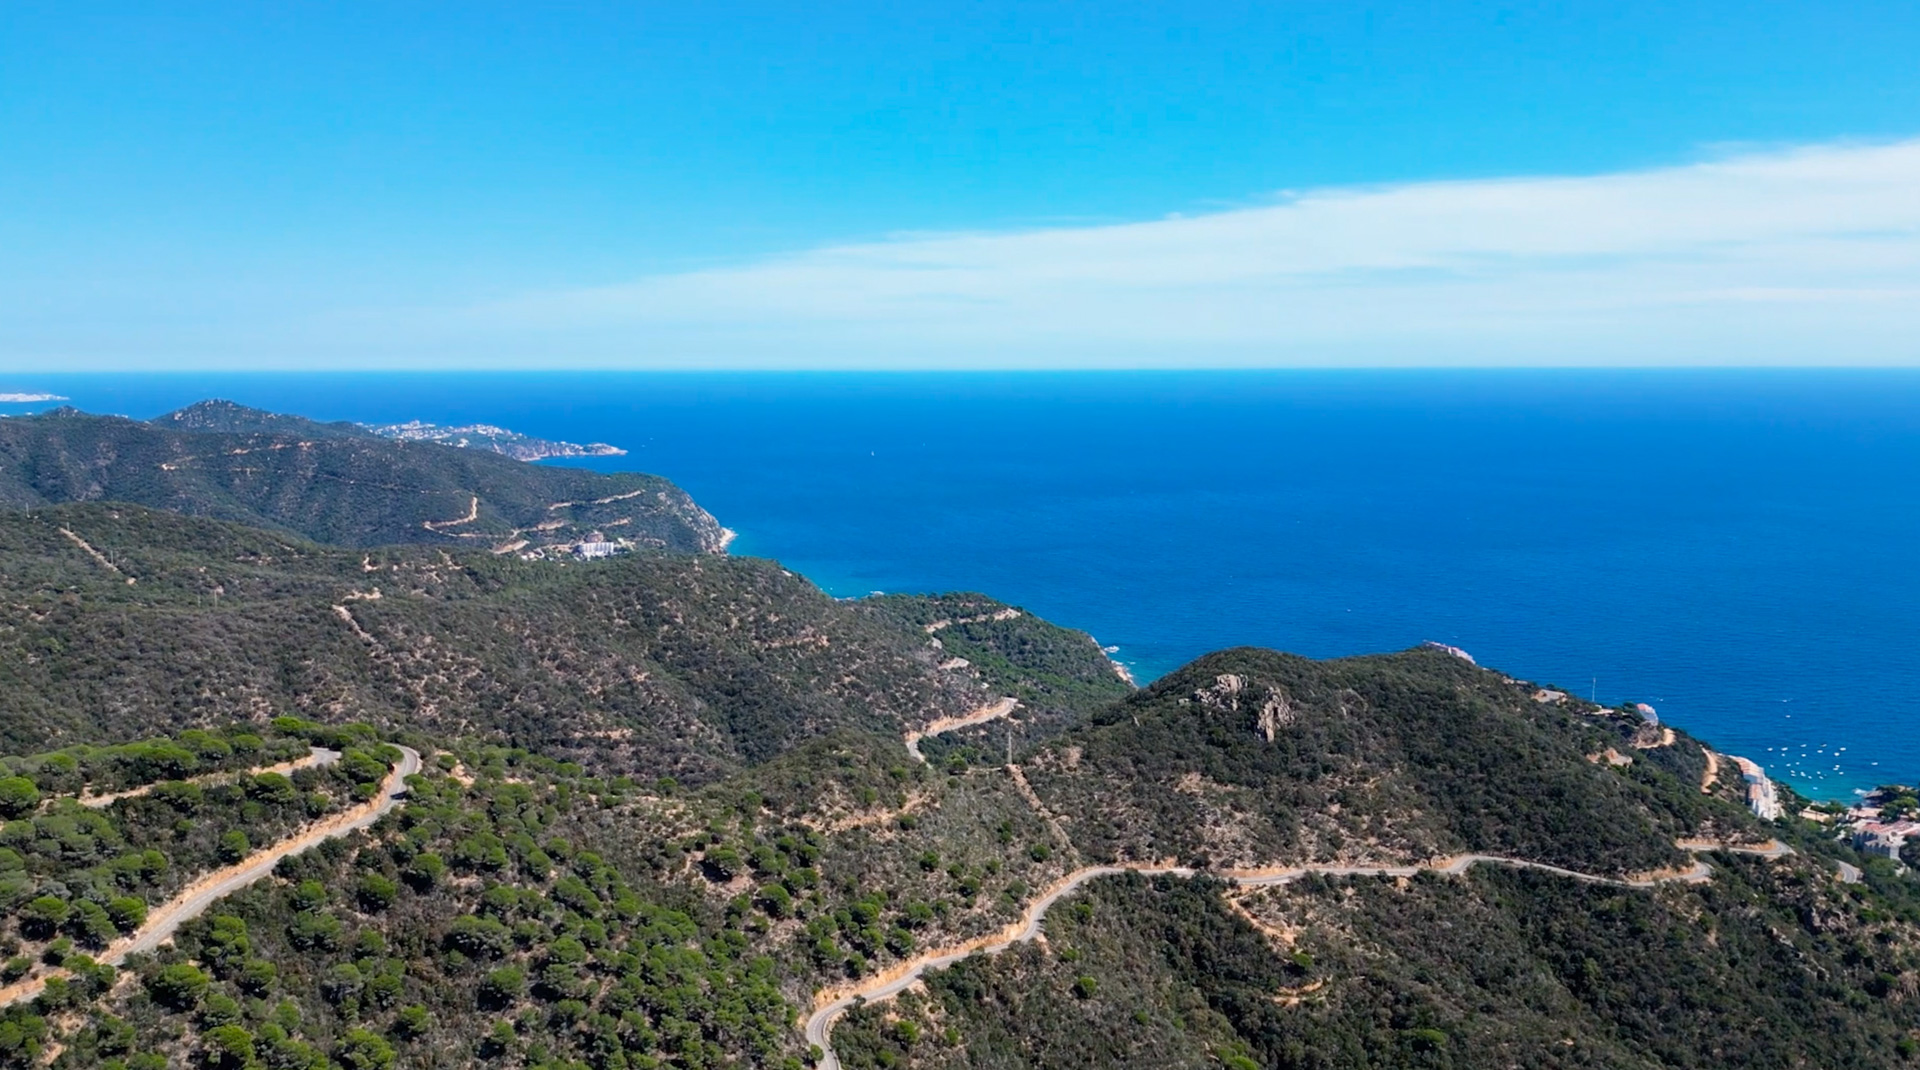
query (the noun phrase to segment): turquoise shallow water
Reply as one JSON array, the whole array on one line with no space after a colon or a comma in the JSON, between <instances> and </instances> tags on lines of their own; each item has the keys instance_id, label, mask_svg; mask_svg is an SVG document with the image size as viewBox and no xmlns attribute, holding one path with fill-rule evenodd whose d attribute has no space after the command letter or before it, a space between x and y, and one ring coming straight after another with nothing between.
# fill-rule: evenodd
<instances>
[{"instance_id":1,"label":"turquoise shallow water","mask_svg":"<svg viewBox=\"0 0 1920 1070\"><path fill-rule=\"evenodd\" d=\"M1810 795L1842 797L1879 781L1920 779L1919 678L1920 374L1904 372L1330 372L981 375L659 375L28 376L0 382L0 390L53 389L85 408L146 417L209 395L328 419L489 421L531 434L625 445L629 457L589 463L654 471L677 480L741 536L734 550L779 558L841 596L884 590L980 589L1093 633L1144 679L1222 645L1261 644L1321 657L1394 649L1432 638L1463 647L1490 666L1611 702L1631 697L1725 749L1750 756Z\"/></svg>"}]
</instances>

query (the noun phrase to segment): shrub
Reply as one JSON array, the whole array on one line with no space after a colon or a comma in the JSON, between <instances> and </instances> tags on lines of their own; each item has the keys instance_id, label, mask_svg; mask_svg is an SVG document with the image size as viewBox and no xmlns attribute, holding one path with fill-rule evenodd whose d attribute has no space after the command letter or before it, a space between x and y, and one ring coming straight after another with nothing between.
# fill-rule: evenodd
<instances>
[{"instance_id":1,"label":"shrub","mask_svg":"<svg viewBox=\"0 0 1920 1070\"><path fill-rule=\"evenodd\" d=\"M330 914L316 911L298 913L288 927L288 939L296 949L305 950L316 948L324 950L332 950L338 948L342 927L340 921Z\"/></svg>"},{"instance_id":2,"label":"shrub","mask_svg":"<svg viewBox=\"0 0 1920 1070\"><path fill-rule=\"evenodd\" d=\"M164 968L147 981L147 988L156 1001L171 1009L185 1011L196 1007L208 989L211 980L206 974L192 964L178 963Z\"/></svg>"},{"instance_id":3,"label":"shrub","mask_svg":"<svg viewBox=\"0 0 1920 1070\"><path fill-rule=\"evenodd\" d=\"M242 991L251 996L263 997L273 990L278 974L277 967L269 961L258 959L252 959L244 962L240 968L237 982Z\"/></svg>"},{"instance_id":4,"label":"shrub","mask_svg":"<svg viewBox=\"0 0 1920 1070\"><path fill-rule=\"evenodd\" d=\"M33 939L47 939L67 921L71 913L71 906L63 899L49 895L43 895L28 902L21 910L19 920L22 933Z\"/></svg>"},{"instance_id":5,"label":"shrub","mask_svg":"<svg viewBox=\"0 0 1920 1070\"><path fill-rule=\"evenodd\" d=\"M12 819L26 816L39 806L41 794L34 781L24 776L0 777L0 818Z\"/></svg>"},{"instance_id":6,"label":"shrub","mask_svg":"<svg viewBox=\"0 0 1920 1070\"><path fill-rule=\"evenodd\" d=\"M402 873L403 878L415 891L423 893L431 890L443 877L447 868L445 862L439 855L429 852L424 852L414 857Z\"/></svg>"},{"instance_id":7,"label":"shrub","mask_svg":"<svg viewBox=\"0 0 1920 1070\"><path fill-rule=\"evenodd\" d=\"M233 829L222 834L219 840L218 853L220 860L230 864L245 860L251 849L250 841L243 830Z\"/></svg>"},{"instance_id":8,"label":"shrub","mask_svg":"<svg viewBox=\"0 0 1920 1070\"><path fill-rule=\"evenodd\" d=\"M390 1070L395 1060L395 1053L391 1044L377 1034L365 1029L353 1029L344 1036L334 1051L334 1058L348 1070Z\"/></svg>"},{"instance_id":9,"label":"shrub","mask_svg":"<svg viewBox=\"0 0 1920 1070\"><path fill-rule=\"evenodd\" d=\"M775 918L785 918L791 910L792 896L781 884L770 884L760 889L758 896L759 902L768 915Z\"/></svg>"},{"instance_id":10,"label":"shrub","mask_svg":"<svg viewBox=\"0 0 1920 1070\"><path fill-rule=\"evenodd\" d=\"M510 1006L520 998L525 986L525 974L519 967L505 966L491 971L480 986L479 993L482 1004L488 1009L502 1009Z\"/></svg>"},{"instance_id":11,"label":"shrub","mask_svg":"<svg viewBox=\"0 0 1920 1070\"><path fill-rule=\"evenodd\" d=\"M262 773L253 777L248 781L246 789L249 797L265 802L276 804L288 804L298 800L301 794L289 777L279 773Z\"/></svg>"},{"instance_id":12,"label":"shrub","mask_svg":"<svg viewBox=\"0 0 1920 1070\"><path fill-rule=\"evenodd\" d=\"M499 958L512 948L513 939L511 931L495 918L467 915L456 920L449 930L446 940L447 946L474 958Z\"/></svg>"},{"instance_id":13,"label":"shrub","mask_svg":"<svg viewBox=\"0 0 1920 1070\"><path fill-rule=\"evenodd\" d=\"M431 1030L431 1016L424 1005L415 1004L404 1008L397 1014L393 1027L394 1033L404 1039L414 1039L425 1035Z\"/></svg>"},{"instance_id":14,"label":"shrub","mask_svg":"<svg viewBox=\"0 0 1920 1070\"><path fill-rule=\"evenodd\" d=\"M376 913L385 909L391 905L397 896L398 883L378 873L366 873L359 879L355 892L356 900L363 912Z\"/></svg>"},{"instance_id":15,"label":"shrub","mask_svg":"<svg viewBox=\"0 0 1920 1070\"><path fill-rule=\"evenodd\" d=\"M97 903L83 900L75 905L69 927L75 937L86 946L97 949L105 947L117 935L119 931L106 909Z\"/></svg>"},{"instance_id":16,"label":"shrub","mask_svg":"<svg viewBox=\"0 0 1920 1070\"><path fill-rule=\"evenodd\" d=\"M135 897L117 897L110 900L106 907L107 912L116 928L121 932L126 933L134 931L145 921L148 908L144 901Z\"/></svg>"}]
</instances>

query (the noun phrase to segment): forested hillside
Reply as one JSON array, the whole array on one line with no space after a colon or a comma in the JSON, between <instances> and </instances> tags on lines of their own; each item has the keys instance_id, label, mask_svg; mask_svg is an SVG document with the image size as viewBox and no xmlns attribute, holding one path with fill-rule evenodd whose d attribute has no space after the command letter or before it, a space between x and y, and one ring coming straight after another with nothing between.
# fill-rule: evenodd
<instances>
[{"instance_id":1,"label":"forested hillside","mask_svg":"<svg viewBox=\"0 0 1920 1070\"><path fill-rule=\"evenodd\" d=\"M333 545L364 547L396 543L431 543L485 550L506 550L579 541L595 530L648 547L711 553L725 546L721 526L677 487L661 477L628 473L608 475L578 469L525 464L496 454L431 444L388 441L353 429L219 403L202 403L150 423L62 408L35 416L0 418L0 507L21 508L68 502L116 501L275 529Z\"/></svg>"},{"instance_id":2,"label":"forested hillside","mask_svg":"<svg viewBox=\"0 0 1920 1070\"><path fill-rule=\"evenodd\" d=\"M293 435L305 438L324 437L378 437L358 425L347 421L322 422L291 414L274 413L223 400L209 399L156 417L148 422L157 427L174 430L234 434L270 434Z\"/></svg>"},{"instance_id":3,"label":"forested hillside","mask_svg":"<svg viewBox=\"0 0 1920 1070\"><path fill-rule=\"evenodd\" d=\"M1061 627L983 594L960 593L939 595L881 595L859 600L858 607L877 616L925 632L929 644L942 653L943 663L969 666L998 694L1018 699L1020 706L1011 717L1023 742L1035 742L1063 730L1134 691L1132 682L1087 633ZM977 729L956 731L922 745L936 760L959 749L976 758L996 750L1004 726L984 725Z\"/></svg>"},{"instance_id":4,"label":"forested hillside","mask_svg":"<svg viewBox=\"0 0 1920 1070\"><path fill-rule=\"evenodd\" d=\"M594 562L530 562L478 552L401 547L367 552L326 548L269 532L127 507L92 505L0 514L0 739L13 750L131 737L156 727L202 725L291 713L324 720L353 719L520 744L621 773L704 782L764 760L808 738L849 726L893 738L930 719L961 714L999 696L970 668L947 669L924 631L834 600L772 561L644 553Z\"/></svg>"},{"instance_id":5,"label":"forested hillside","mask_svg":"<svg viewBox=\"0 0 1920 1070\"><path fill-rule=\"evenodd\" d=\"M1751 861L1720 854L1711 883L1628 891L1489 867L1458 878L1310 880L1252 895L1200 880L1124 877L1100 882L1048 915L1047 940L931 975L926 992L855 1014L836 1031L836 1049L848 1070L895 1067L1043 1070L1128 1065L1326 1070L1359 1067L1889 1067L1910 1065L1920 1051L1915 1025L1920 920L1911 880L1877 863L1863 886L1840 885L1822 860Z\"/></svg>"},{"instance_id":6,"label":"forested hillside","mask_svg":"<svg viewBox=\"0 0 1920 1070\"><path fill-rule=\"evenodd\" d=\"M1683 735L1661 746L1635 750L1628 740L1639 721L1575 704L1534 701L1534 689L1429 647L1403 653L1319 662L1263 650L1239 649L1206 656L1052 742L1028 762L1027 779L1092 860L1181 858L1197 866L1258 867L1277 860L1338 861L1436 857L1470 850L1510 854L1594 872L1647 870L1676 864L1675 839L1743 832L1750 824L1734 807L1705 798L1681 770L1698 767L1699 745ZM1608 746L1640 756L1624 767L1601 759ZM1664 754L1691 750L1693 761Z\"/></svg>"},{"instance_id":7,"label":"forested hillside","mask_svg":"<svg viewBox=\"0 0 1920 1070\"><path fill-rule=\"evenodd\" d=\"M1265 650L1225 650L1135 691L1090 638L979 594L835 600L773 561L651 551L598 561L525 560L470 546L327 547L287 532L98 501L0 515L0 1067L607 1068L803 1067L827 1059L802 1030L811 1023L847 1068L1690 1066L1898 1066L1919 1051L1920 895L1890 861L1863 859L1807 819L1756 820L1692 737L1428 650L1318 662ZM857 1005L936 957L953 963L896 999ZM1469 853L1562 871L1446 864ZM1183 867L1177 875L1110 874L1106 867ZM255 416L202 411L219 428Z\"/></svg>"}]
</instances>

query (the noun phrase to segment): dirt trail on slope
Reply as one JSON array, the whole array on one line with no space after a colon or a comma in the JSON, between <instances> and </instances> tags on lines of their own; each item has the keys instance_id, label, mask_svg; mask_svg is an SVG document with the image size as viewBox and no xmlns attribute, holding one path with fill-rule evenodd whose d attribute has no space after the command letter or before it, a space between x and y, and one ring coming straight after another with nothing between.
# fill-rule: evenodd
<instances>
[{"instance_id":1,"label":"dirt trail on slope","mask_svg":"<svg viewBox=\"0 0 1920 1070\"><path fill-rule=\"evenodd\" d=\"M210 773L185 779L186 783L205 784L275 773L287 775L301 769L333 764L341 758L341 752L311 746L309 755L303 758L252 769ZM76 800L83 806L90 808L104 808L119 800L146 795L155 790L159 782L117 792L80 797Z\"/></svg>"},{"instance_id":2,"label":"dirt trail on slope","mask_svg":"<svg viewBox=\"0 0 1920 1070\"><path fill-rule=\"evenodd\" d=\"M1276 944L1289 949L1294 946L1297 934L1292 931L1271 925L1258 917L1245 906L1240 895L1229 894L1223 897L1224 902L1228 909L1240 917L1256 930L1266 936Z\"/></svg>"},{"instance_id":3,"label":"dirt trail on slope","mask_svg":"<svg viewBox=\"0 0 1920 1070\"><path fill-rule=\"evenodd\" d=\"M1037 816L1045 822L1059 845L1068 850L1072 850L1072 841L1059 821L1045 806L1026 778L1021 766L1009 764L1005 767L1017 791Z\"/></svg>"},{"instance_id":4,"label":"dirt trail on slope","mask_svg":"<svg viewBox=\"0 0 1920 1070\"><path fill-rule=\"evenodd\" d=\"M135 585L135 578L128 576L106 556L73 531L65 527L58 527L58 531L90 556L95 562L108 571L123 578L128 585Z\"/></svg>"},{"instance_id":5,"label":"dirt trail on slope","mask_svg":"<svg viewBox=\"0 0 1920 1070\"><path fill-rule=\"evenodd\" d=\"M932 950L856 984L828 987L815 994L815 1009L804 1024L805 1038L823 1051L818 1070L842 1070L830 1043L833 1024L853 1006L889 999L918 981L927 970L946 967L976 953L994 953L1038 936L1046 912L1055 902L1090 880L1129 872L1151 875L1195 876L1194 869L1163 863L1088 866L1068 874L1048 887L1024 909L1021 919L997 931L950 947ZM1410 877L1424 871L1460 876L1475 865L1487 864L1542 871L1580 881L1613 887L1643 889L1670 882L1697 883L1710 879L1711 867L1697 859L1692 867L1673 873L1616 878L1584 873L1536 861L1483 854L1465 854L1418 864L1396 866L1312 865L1210 873L1240 887L1263 887L1286 884L1310 874L1347 877L1380 876ZM1774 859L1795 853L1788 845L1775 840L1759 847L1730 845L1711 841L1682 841L1675 846L1690 853L1723 850Z\"/></svg>"},{"instance_id":6,"label":"dirt trail on slope","mask_svg":"<svg viewBox=\"0 0 1920 1070\"><path fill-rule=\"evenodd\" d=\"M641 496L649 492L647 487L641 489L586 501L565 501L552 503L547 506L548 511L554 511L565 508L591 504L608 504Z\"/></svg>"},{"instance_id":7,"label":"dirt trail on slope","mask_svg":"<svg viewBox=\"0 0 1920 1070\"><path fill-rule=\"evenodd\" d=\"M147 920L139 929L109 946L97 961L117 966L131 954L151 951L168 941L181 925L202 913L216 901L267 876L281 859L308 849L325 840L366 828L397 806L406 793L405 778L419 771L421 764L419 753L401 746L402 760L387 776L376 798L342 813L314 822L293 836L254 853L243 861L204 875L148 914ZM71 972L57 968L0 989L0 1008L38 995L51 977L72 977Z\"/></svg>"},{"instance_id":8,"label":"dirt trail on slope","mask_svg":"<svg viewBox=\"0 0 1920 1070\"><path fill-rule=\"evenodd\" d=\"M473 522L477 519L478 497L470 495L470 504L468 512L463 516L452 520L442 521L422 521L422 527L431 532L439 533L442 528L458 526Z\"/></svg>"},{"instance_id":9,"label":"dirt trail on slope","mask_svg":"<svg viewBox=\"0 0 1920 1070\"><path fill-rule=\"evenodd\" d=\"M918 745L921 739L988 722L1010 715L1019 705L1018 699L1005 697L960 716L936 719L920 730L907 732L904 738L906 747L913 758L921 764L928 764Z\"/></svg>"}]
</instances>

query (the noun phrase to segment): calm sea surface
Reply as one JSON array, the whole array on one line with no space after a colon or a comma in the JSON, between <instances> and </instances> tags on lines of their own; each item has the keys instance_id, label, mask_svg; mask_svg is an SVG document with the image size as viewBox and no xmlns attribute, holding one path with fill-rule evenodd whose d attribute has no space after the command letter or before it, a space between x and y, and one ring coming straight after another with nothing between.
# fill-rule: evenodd
<instances>
[{"instance_id":1,"label":"calm sea surface","mask_svg":"<svg viewBox=\"0 0 1920 1070\"><path fill-rule=\"evenodd\" d=\"M1901 372L1275 372L976 375L676 374L29 376L0 380L0 390L51 389L87 410L147 417L210 395L323 419L497 423L532 435L624 445L631 455L589 464L666 474L741 535L734 552L776 557L836 594L964 589L985 591L1095 635L1146 680L1219 646L1256 643L1319 657L1398 649L1432 638L1464 647L1486 665L1605 700L1637 699L1720 747L1751 756L1811 795L1840 796L1876 782L1920 779L1920 374Z\"/></svg>"}]
</instances>

